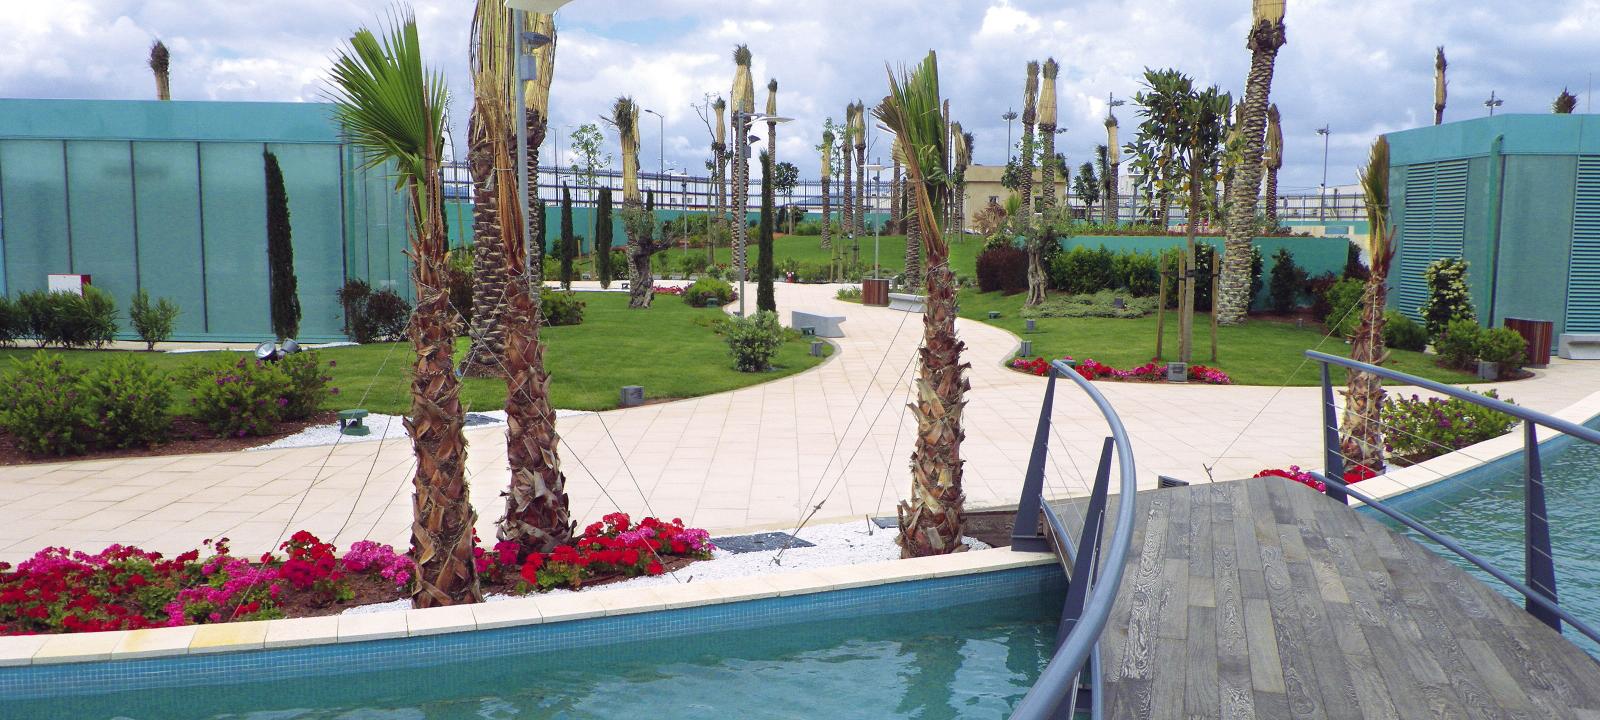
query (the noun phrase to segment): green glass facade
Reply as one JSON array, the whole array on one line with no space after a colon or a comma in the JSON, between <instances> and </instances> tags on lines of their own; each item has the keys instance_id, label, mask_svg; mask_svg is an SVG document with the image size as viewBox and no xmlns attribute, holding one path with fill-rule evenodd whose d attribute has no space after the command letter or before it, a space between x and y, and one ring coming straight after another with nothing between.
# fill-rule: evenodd
<instances>
[{"instance_id":1,"label":"green glass facade","mask_svg":"<svg viewBox=\"0 0 1600 720\"><path fill-rule=\"evenodd\" d=\"M382 168L364 171L357 151L343 142L328 104L45 100L0 100L0 291L10 295L45 288L48 273L91 274L92 284L110 292L124 311L136 290L171 299L181 307L174 340L257 340L270 337L266 265L264 151L274 152L282 166L290 209L296 271L302 308L301 339L311 341L342 339L342 316L334 295L348 277L409 294L405 205ZM124 337L133 337L124 317Z\"/></svg>"}]
</instances>

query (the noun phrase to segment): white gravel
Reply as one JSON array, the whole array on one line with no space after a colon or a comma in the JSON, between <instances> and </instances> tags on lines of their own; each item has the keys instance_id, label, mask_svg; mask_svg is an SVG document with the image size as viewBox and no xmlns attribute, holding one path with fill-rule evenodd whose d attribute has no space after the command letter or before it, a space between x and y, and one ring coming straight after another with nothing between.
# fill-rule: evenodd
<instances>
[{"instance_id":1,"label":"white gravel","mask_svg":"<svg viewBox=\"0 0 1600 720\"><path fill-rule=\"evenodd\" d=\"M187 354L211 352L253 352L254 348L181 348L164 351L169 354ZM346 341L333 342L305 345L301 346L308 350L317 350L331 348L357 346L358 343Z\"/></svg>"},{"instance_id":2,"label":"white gravel","mask_svg":"<svg viewBox=\"0 0 1600 720\"><path fill-rule=\"evenodd\" d=\"M323 446L361 442L368 442L408 437L401 416L371 413L362 422L372 431L366 436L346 436L341 434L337 423L309 427L299 433L281 438L272 443L251 449L252 451L285 448ZM469 415L486 417L493 422L469 425L468 429L504 426L506 415L503 410L475 411ZM557 419L593 414L589 411L564 410L557 409L556 413Z\"/></svg>"},{"instance_id":3,"label":"white gravel","mask_svg":"<svg viewBox=\"0 0 1600 720\"><path fill-rule=\"evenodd\" d=\"M813 543L814 547L790 548L782 553L781 565L774 562L779 551L751 552L737 555L721 550L714 551L713 559L694 563L671 574L639 577L590 589L583 592L604 592L617 589L671 585L683 582L724 579L899 559L899 550L895 543L895 528L883 529L864 520L857 522L806 527L797 536ZM409 599L392 602L360 606L343 611L347 615L407 610L410 606ZM988 549L988 544L969 538L963 539L970 549ZM518 596L488 595L485 601L492 602L513 599ZM544 595L570 594L578 591L560 589L550 591Z\"/></svg>"}]
</instances>

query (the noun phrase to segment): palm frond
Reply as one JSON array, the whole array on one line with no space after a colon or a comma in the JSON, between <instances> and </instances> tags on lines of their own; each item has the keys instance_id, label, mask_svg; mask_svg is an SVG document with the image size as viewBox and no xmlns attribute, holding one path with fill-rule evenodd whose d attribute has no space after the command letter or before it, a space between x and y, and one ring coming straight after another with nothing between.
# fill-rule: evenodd
<instances>
[{"instance_id":1,"label":"palm frond","mask_svg":"<svg viewBox=\"0 0 1600 720\"><path fill-rule=\"evenodd\" d=\"M777 107L777 100L778 82L774 79L770 79L767 86L768 92L765 113L770 116L776 116L778 112Z\"/></svg>"},{"instance_id":2,"label":"palm frond","mask_svg":"<svg viewBox=\"0 0 1600 720\"><path fill-rule=\"evenodd\" d=\"M753 84L751 73L752 54L747 45L741 44L735 48L733 55L736 66L735 76L730 94L731 105L736 113L754 113Z\"/></svg>"},{"instance_id":3,"label":"palm frond","mask_svg":"<svg viewBox=\"0 0 1600 720\"><path fill-rule=\"evenodd\" d=\"M170 53L168 49L161 40L157 40L152 45L150 49L148 62L150 69L157 73L163 74L169 72L170 62Z\"/></svg>"},{"instance_id":4,"label":"palm frond","mask_svg":"<svg viewBox=\"0 0 1600 720\"><path fill-rule=\"evenodd\" d=\"M640 112L637 105L631 97L623 96L615 101L611 116L606 120L618 130L623 162L623 190L625 203L638 201L639 137L638 119Z\"/></svg>"},{"instance_id":5,"label":"palm frond","mask_svg":"<svg viewBox=\"0 0 1600 720\"><path fill-rule=\"evenodd\" d=\"M1039 125L1054 128L1057 124L1057 102L1056 81L1060 67L1052 57L1044 62L1042 69L1043 81L1039 99L1038 118Z\"/></svg>"},{"instance_id":6,"label":"palm frond","mask_svg":"<svg viewBox=\"0 0 1600 720\"><path fill-rule=\"evenodd\" d=\"M1369 223L1369 253L1374 271L1378 271L1380 262L1386 269L1389 258L1392 254L1392 234L1389 228L1389 196L1390 148L1385 137L1380 136L1373 144L1367 165L1362 169L1361 180Z\"/></svg>"},{"instance_id":7,"label":"palm frond","mask_svg":"<svg viewBox=\"0 0 1600 720\"><path fill-rule=\"evenodd\" d=\"M947 251L939 224L950 181L945 170L948 166L948 130L942 110L937 55L931 51L915 69L896 74L891 68L888 73L890 92L874 111L874 116L893 132L903 147L909 187L919 214L924 243L931 256L943 257Z\"/></svg>"}]
</instances>

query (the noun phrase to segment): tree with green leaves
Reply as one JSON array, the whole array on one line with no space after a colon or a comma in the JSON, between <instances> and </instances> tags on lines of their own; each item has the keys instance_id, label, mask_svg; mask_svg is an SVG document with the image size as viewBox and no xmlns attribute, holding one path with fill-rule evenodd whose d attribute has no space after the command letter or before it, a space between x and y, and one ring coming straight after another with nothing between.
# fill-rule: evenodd
<instances>
[{"instance_id":1,"label":"tree with green leaves","mask_svg":"<svg viewBox=\"0 0 1600 720\"><path fill-rule=\"evenodd\" d=\"M483 601L474 560L473 530L476 519L465 474L466 444L460 386L453 364L457 329L448 298L447 271L448 236L443 217L442 159L448 86L442 74L424 67L415 17L408 9L394 13L394 24L381 37L366 28L357 31L335 57L331 83L335 118L363 156L364 168L392 168L408 207L412 272L417 301L408 331L417 357L411 373L412 408L405 421L415 452L413 520L410 556L417 569L413 605L422 608Z\"/></svg>"},{"instance_id":2,"label":"tree with green leaves","mask_svg":"<svg viewBox=\"0 0 1600 720\"><path fill-rule=\"evenodd\" d=\"M1144 89L1137 93L1134 99L1142 119L1134 140L1127 146L1142 184L1154 198L1157 207L1155 221L1163 229L1169 224L1172 199L1183 182L1184 173L1178 165L1182 132L1183 101L1192 90L1192 80L1175 69L1154 70L1146 68L1143 80Z\"/></svg>"},{"instance_id":3,"label":"tree with green leaves","mask_svg":"<svg viewBox=\"0 0 1600 720\"><path fill-rule=\"evenodd\" d=\"M799 180L799 168L792 163L786 161L777 163L773 168L773 188L774 194L785 194L789 201L788 206L792 211L793 190L797 187ZM785 211L788 226L787 231L792 235L795 212Z\"/></svg>"},{"instance_id":4,"label":"tree with green leaves","mask_svg":"<svg viewBox=\"0 0 1600 720\"><path fill-rule=\"evenodd\" d=\"M612 263L611 251L614 240L613 228L614 216L612 193L608 190L600 194L596 214L596 225L595 238L592 244L596 273L602 288L609 289L615 273Z\"/></svg>"},{"instance_id":5,"label":"tree with green leaves","mask_svg":"<svg viewBox=\"0 0 1600 720\"><path fill-rule=\"evenodd\" d=\"M1385 315L1387 303L1387 278L1394 252L1394 232L1389 223L1389 145L1381 135L1372 146L1368 164L1362 171L1361 180L1369 223L1368 252L1371 262L1360 307L1361 318L1351 342L1351 359L1380 366L1388 359L1385 337ZM1380 414L1385 399L1382 378L1369 372L1350 371L1347 380L1348 388L1341 426L1341 453L1353 464L1374 473L1384 470L1384 437Z\"/></svg>"},{"instance_id":6,"label":"tree with green leaves","mask_svg":"<svg viewBox=\"0 0 1600 720\"><path fill-rule=\"evenodd\" d=\"M772 157L768 152L762 152L761 157L763 175L761 187L761 206L758 236L757 281L757 311L776 312L774 289L774 197L777 174L773 168Z\"/></svg>"},{"instance_id":7,"label":"tree with green leaves","mask_svg":"<svg viewBox=\"0 0 1600 720\"><path fill-rule=\"evenodd\" d=\"M586 122L570 134L570 152L579 161L573 164L573 173L575 177L588 192L590 200L594 202L601 191L599 187L599 174L611 165L614 157L604 150L605 139L598 125ZM595 228L591 227L589 237L596 237ZM595 220L591 214L591 224Z\"/></svg>"},{"instance_id":8,"label":"tree with green leaves","mask_svg":"<svg viewBox=\"0 0 1600 720\"><path fill-rule=\"evenodd\" d=\"M1083 202L1085 206L1085 217L1093 218L1093 208L1100 198L1101 192L1101 182L1097 175L1095 165L1089 162L1085 162L1080 166L1077 174L1073 181L1073 191ZM1097 155L1103 164L1106 148L1103 144L1097 147Z\"/></svg>"},{"instance_id":9,"label":"tree with green leaves","mask_svg":"<svg viewBox=\"0 0 1600 720\"><path fill-rule=\"evenodd\" d=\"M951 192L949 130L942 113L937 58L931 51L924 61L903 75L890 74L889 93L873 113L907 149L904 155L912 203L922 229L927 258L926 301L914 407L917 429L911 461L913 485L909 499L898 506L899 544L903 558L960 552L966 548L961 541L964 519L963 463L960 453L963 436L962 419L969 384L963 373L968 365L962 361L963 344L956 334L956 282L949 263L949 249L938 222Z\"/></svg>"},{"instance_id":10,"label":"tree with green leaves","mask_svg":"<svg viewBox=\"0 0 1600 720\"><path fill-rule=\"evenodd\" d=\"M570 187L564 184L562 190L562 199L560 211L560 236L559 241L560 281L562 289L570 291L574 275L574 264L579 251L574 229L574 218Z\"/></svg>"},{"instance_id":11,"label":"tree with green leaves","mask_svg":"<svg viewBox=\"0 0 1600 720\"><path fill-rule=\"evenodd\" d=\"M264 151L267 221L266 233L269 274L269 303L273 332L280 341L294 338L298 333L302 312L297 293L297 279L294 266L291 223L284 178L276 155L269 151Z\"/></svg>"},{"instance_id":12,"label":"tree with green leaves","mask_svg":"<svg viewBox=\"0 0 1600 720\"><path fill-rule=\"evenodd\" d=\"M1229 129L1228 119L1232 110L1232 98L1214 85L1204 90L1188 90L1181 99L1178 166L1185 173L1188 196L1188 218L1185 248L1186 266L1192 270L1196 267L1196 240L1201 216L1207 211L1206 197L1215 191L1218 179L1220 161ZM1192 362L1196 286L1202 279L1191 276L1186 283L1182 302L1180 358L1185 363ZM1211 294L1215 303L1216 291Z\"/></svg>"}]
</instances>

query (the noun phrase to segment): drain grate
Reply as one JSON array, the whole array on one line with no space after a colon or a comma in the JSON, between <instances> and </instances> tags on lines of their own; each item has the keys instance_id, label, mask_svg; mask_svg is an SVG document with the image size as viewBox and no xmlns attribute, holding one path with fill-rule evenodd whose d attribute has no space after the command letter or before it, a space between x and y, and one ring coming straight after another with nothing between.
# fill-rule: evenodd
<instances>
[{"instance_id":1,"label":"drain grate","mask_svg":"<svg viewBox=\"0 0 1600 720\"><path fill-rule=\"evenodd\" d=\"M784 532L770 532L758 534L712 538L712 543L718 548L736 554L779 550L786 545L790 548L814 547L813 543L803 540Z\"/></svg>"}]
</instances>

